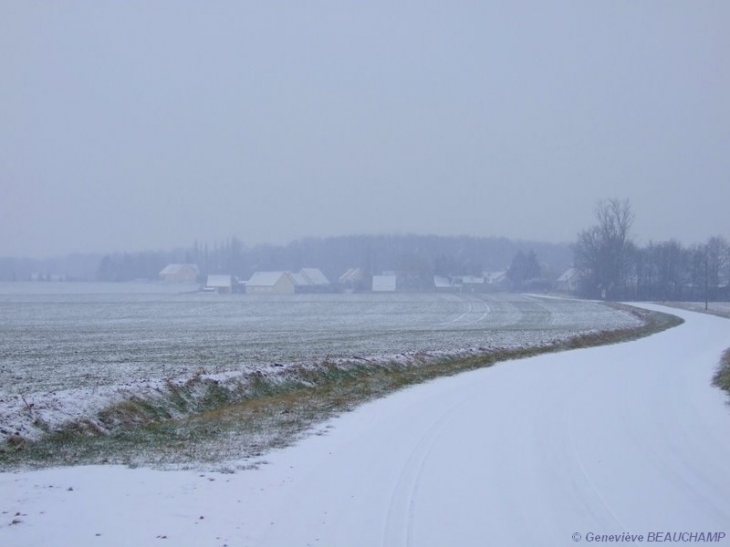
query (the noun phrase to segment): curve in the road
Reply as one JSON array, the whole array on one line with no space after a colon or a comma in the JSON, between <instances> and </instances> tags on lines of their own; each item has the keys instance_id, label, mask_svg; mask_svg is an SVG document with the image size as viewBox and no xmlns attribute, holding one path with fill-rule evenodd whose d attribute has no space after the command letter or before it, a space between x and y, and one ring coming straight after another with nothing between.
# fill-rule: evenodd
<instances>
[{"instance_id":1,"label":"curve in the road","mask_svg":"<svg viewBox=\"0 0 730 547\"><path fill-rule=\"evenodd\" d=\"M652 534L726 534L720 545L730 545L730 411L725 394L710 384L722 351L730 344L730 324L727 319L676 310L686 320L682 326L643 339L615 345L536 356L412 387L341 416L296 446L268 455L259 470L213 476L189 471L165 472L108 467L70 468L0 475L0 515L17 515L18 524L0 526L0 544L19 547L38 545L156 545L163 536L173 545L314 546L546 546L587 544L589 535L642 535L644 544Z\"/></svg>"}]
</instances>

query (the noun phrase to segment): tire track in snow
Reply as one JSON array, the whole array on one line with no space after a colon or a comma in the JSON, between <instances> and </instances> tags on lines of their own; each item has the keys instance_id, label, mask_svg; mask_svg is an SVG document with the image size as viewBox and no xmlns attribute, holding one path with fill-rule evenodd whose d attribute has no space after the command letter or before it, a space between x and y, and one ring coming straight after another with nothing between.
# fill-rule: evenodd
<instances>
[{"instance_id":1,"label":"tire track in snow","mask_svg":"<svg viewBox=\"0 0 730 547\"><path fill-rule=\"evenodd\" d=\"M490 314L492 310L491 306L483 299L475 299L471 297L460 296L461 302L467 304L467 310L456 317L442 322L441 326L458 324L460 326L472 325L483 322ZM472 316L481 313L479 317L475 318Z\"/></svg>"},{"instance_id":2,"label":"tire track in snow","mask_svg":"<svg viewBox=\"0 0 730 547\"><path fill-rule=\"evenodd\" d=\"M400 471L399 480L391 495L382 535L382 545L405 545L409 547L413 545L413 526L416 502L420 481L424 467L429 455L448 424L448 420L457 410L475 396L470 394L451 406L432 423L423 434Z\"/></svg>"},{"instance_id":3,"label":"tire track in snow","mask_svg":"<svg viewBox=\"0 0 730 547\"><path fill-rule=\"evenodd\" d=\"M575 436L572 428L567 417L566 407L564 407L562 413L562 422L567 432L569 446L572 458L588 486L591 493L592 492L611 517L619 526L622 531L629 533L631 532L623 523L609 503L606 500L586 469L583 460L582 460L576 447Z\"/></svg>"}]
</instances>

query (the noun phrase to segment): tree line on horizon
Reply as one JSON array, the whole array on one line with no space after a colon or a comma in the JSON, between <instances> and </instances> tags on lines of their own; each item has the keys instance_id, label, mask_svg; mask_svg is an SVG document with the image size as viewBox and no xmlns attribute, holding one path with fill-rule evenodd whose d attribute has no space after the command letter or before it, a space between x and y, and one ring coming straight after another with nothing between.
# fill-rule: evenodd
<instances>
[{"instance_id":1,"label":"tree line on horizon","mask_svg":"<svg viewBox=\"0 0 730 547\"><path fill-rule=\"evenodd\" d=\"M212 244L196 242L188 248L166 250L101 254L76 254L53 259L0 258L0 281L48 281L52 280L121 282L139 280L157 280L162 269L169 264L180 263L197 264L200 275L199 281L204 282L208 274L231 274L245 281L256 271L297 271L305 267L320 268L330 280L335 280L350 268L359 268L368 275L376 275L386 271L398 272L410 288L417 289L432 285L433 276L467 275L480 276L485 272L506 271L514 282L520 286L536 277L554 279L572 264L570 245L541 242L516 241L501 237L409 235L360 235L299 239L285 245L262 244L249 246L235 236Z\"/></svg>"},{"instance_id":2,"label":"tree line on horizon","mask_svg":"<svg viewBox=\"0 0 730 547\"><path fill-rule=\"evenodd\" d=\"M578 292L582 297L612 300L688 301L708 301L730 300L730 246L725 238L717 235L709 238L705 243L685 246L673 239L662 242L651 242L641 247L632 238L631 230L635 217L629 200L614 199L599 200L595 210L596 224L581 231L573 248L575 264L579 277Z\"/></svg>"},{"instance_id":3,"label":"tree line on horizon","mask_svg":"<svg viewBox=\"0 0 730 547\"><path fill-rule=\"evenodd\" d=\"M555 278L572 263L570 244L516 241L505 238L492 238L461 236L426 236L410 235L362 235L299 239L286 245L259 245L248 247L236 236L214 245L196 243L189 248L169 252L121 253L106 255L101 259L96 278L101 281L124 281L136 279L157 279L159 271L169 263L192 263L198 266L201 282L209 274L225 273L246 280L256 271L297 271L306 267L318 267L331 280L336 280L350 268L359 268L367 275L377 275L387 271L398 272L401 286L416 290L433 288L433 276L471 275L480 277L486 271L508 271L521 280L534 274L538 255L541 259L538 268L540 275Z\"/></svg>"},{"instance_id":4,"label":"tree line on horizon","mask_svg":"<svg viewBox=\"0 0 730 547\"><path fill-rule=\"evenodd\" d=\"M605 199L598 202L595 212L596 223L580 232L574 245L519 241L498 237L414 235L360 235L299 239L285 245L264 244L248 246L236 236L213 244L195 242L191 247L168 250L102 254L76 254L52 259L0 258L0 281L44 280L93 281L112 281L157 280L162 269L170 263L192 263L198 265L201 284L209 274L224 273L246 280L256 271L298 271L306 266L319 268L333 281L350 268L360 268L369 276L388 271L396 272L403 278L402 286L415 290L432 288L433 276L481 275L485 272L506 271L512 290L549 290L561 274L572 265L578 276L577 296L611 300L660 300L673 301L730 300L730 246L724 236L712 236L705 243L685 246L673 239L639 246L634 240L631 231L635 217L629 200Z\"/></svg>"}]
</instances>

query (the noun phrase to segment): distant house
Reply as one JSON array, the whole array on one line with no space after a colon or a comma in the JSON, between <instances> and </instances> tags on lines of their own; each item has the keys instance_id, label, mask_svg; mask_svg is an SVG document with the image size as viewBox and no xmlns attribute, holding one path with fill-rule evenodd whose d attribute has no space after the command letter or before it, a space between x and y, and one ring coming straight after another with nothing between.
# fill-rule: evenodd
<instances>
[{"instance_id":1,"label":"distant house","mask_svg":"<svg viewBox=\"0 0 730 547\"><path fill-rule=\"evenodd\" d=\"M327 278L322 272L322 271L316 268L302 268L299 273L305 277L309 281L311 285L322 287L330 285L330 281Z\"/></svg>"},{"instance_id":2,"label":"distant house","mask_svg":"<svg viewBox=\"0 0 730 547\"><path fill-rule=\"evenodd\" d=\"M571 293L577 292L580 280L580 272L575 268L569 268L558 278L555 285L555 289L560 292Z\"/></svg>"},{"instance_id":3,"label":"distant house","mask_svg":"<svg viewBox=\"0 0 730 547\"><path fill-rule=\"evenodd\" d=\"M192 283L196 281L199 274L199 272L197 264L192 264L184 263L182 264L169 264L162 270L159 273L160 278L166 282L177 283Z\"/></svg>"},{"instance_id":4,"label":"distant house","mask_svg":"<svg viewBox=\"0 0 730 547\"><path fill-rule=\"evenodd\" d=\"M383 275L373 276L372 281L372 292L392 292L396 291L397 283L397 276L392 274L388 275Z\"/></svg>"},{"instance_id":5,"label":"distant house","mask_svg":"<svg viewBox=\"0 0 730 547\"><path fill-rule=\"evenodd\" d=\"M433 276L434 287L436 291L453 291L458 290L462 286L454 284L450 278L445 276Z\"/></svg>"},{"instance_id":6,"label":"distant house","mask_svg":"<svg viewBox=\"0 0 730 547\"><path fill-rule=\"evenodd\" d=\"M294 276L288 272L279 271L275 272L256 272L246 283L246 294L293 294L296 289L296 282ZM301 282L304 279L299 278Z\"/></svg>"},{"instance_id":7,"label":"distant house","mask_svg":"<svg viewBox=\"0 0 730 547\"><path fill-rule=\"evenodd\" d=\"M363 281L364 277L364 272L359 268L352 268L349 269L339 277L338 282L343 285L354 284Z\"/></svg>"},{"instance_id":8,"label":"distant house","mask_svg":"<svg viewBox=\"0 0 730 547\"><path fill-rule=\"evenodd\" d=\"M507 271L498 271L496 272L483 272L484 280L486 284L491 285L499 285L504 284L507 280Z\"/></svg>"},{"instance_id":9,"label":"distant house","mask_svg":"<svg viewBox=\"0 0 730 547\"><path fill-rule=\"evenodd\" d=\"M366 276L364 272L361 268L350 268L338 278L338 284L347 291L364 290L367 288L366 281Z\"/></svg>"},{"instance_id":10,"label":"distant house","mask_svg":"<svg viewBox=\"0 0 730 547\"><path fill-rule=\"evenodd\" d=\"M308 278L300 273L290 273L291 277L294 282L296 290L300 290L305 289L311 286L312 284Z\"/></svg>"},{"instance_id":11,"label":"distant house","mask_svg":"<svg viewBox=\"0 0 730 547\"><path fill-rule=\"evenodd\" d=\"M233 289L233 279L231 275L213 274L208 275L205 290L221 293L231 293Z\"/></svg>"},{"instance_id":12,"label":"distant house","mask_svg":"<svg viewBox=\"0 0 730 547\"><path fill-rule=\"evenodd\" d=\"M298 292L305 292L309 293L318 292L329 292L331 289L331 283L323 273L318 268L304 268L299 271L301 272L291 274L295 282L296 290Z\"/></svg>"},{"instance_id":13,"label":"distant house","mask_svg":"<svg viewBox=\"0 0 730 547\"><path fill-rule=\"evenodd\" d=\"M486 289L486 285L485 278L483 277L469 275L461 276L460 282L461 281L462 290L469 292L481 292Z\"/></svg>"}]
</instances>

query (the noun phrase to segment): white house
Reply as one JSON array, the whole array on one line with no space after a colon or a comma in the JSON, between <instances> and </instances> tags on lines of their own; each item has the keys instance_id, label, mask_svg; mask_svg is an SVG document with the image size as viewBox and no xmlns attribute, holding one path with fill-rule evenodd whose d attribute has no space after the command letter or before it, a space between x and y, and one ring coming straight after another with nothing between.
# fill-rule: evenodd
<instances>
[{"instance_id":1,"label":"white house","mask_svg":"<svg viewBox=\"0 0 730 547\"><path fill-rule=\"evenodd\" d=\"M299 289L310 287L312 284L310 280L306 276L301 273L291 273L292 280L293 280L296 288Z\"/></svg>"},{"instance_id":2,"label":"white house","mask_svg":"<svg viewBox=\"0 0 730 547\"><path fill-rule=\"evenodd\" d=\"M231 275L212 274L208 275L205 290L208 291L214 291L220 293L232 293L233 280Z\"/></svg>"},{"instance_id":3,"label":"white house","mask_svg":"<svg viewBox=\"0 0 730 547\"><path fill-rule=\"evenodd\" d=\"M361 282L364 280L364 272L359 268L352 268L349 269L339 277L338 282L343 285L353 284Z\"/></svg>"},{"instance_id":4,"label":"white house","mask_svg":"<svg viewBox=\"0 0 730 547\"><path fill-rule=\"evenodd\" d=\"M199 272L197 264L184 264L169 264L162 270L159 273L160 278L167 282L183 283L188 282L196 282Z\"/></svg>"},{"instance_id":5,"label":"white house","mask_svg":"<svg viewBox=\"0 0 730 547\"><path fill-rule=\"evenodd\" d=\"M503 271L499 271L495 272L483 272L484 279L486 284L492 285L496 285L505 283L507 279L507 272Z\"/></svg>"},{"instance_id":6,"label":"white house","mask_svg":"<svg viewBox=\"0 0 730 547\"><path fill-rule=\"evenodd\" d=\"M246 294L294 294L296 287L296 281L289 272L278 271L276 272L257 272L252 275L251 279L246 282Z\"/></svg>"},{"instance_id":7,"label":"white house","mask_svg":"<svg viewBox=\"0 0 730 547\"><path fill-rule=\"evenodd\" d=\"M330 282L324 274L319 269L315 268L304 268L300 270L299 274L304 277L308 281L310 285L320 287L330 286Z\"/></svg>"},{"instance_id":8,"label":"white house","mask_svg":"<svg viewBox=\"0 0 730 547\"><path fill-rule=\"evenodd\" d=\"M373 276L372 281L372 292L392 292L396 291L397 279L396 275L379 275L377 276Z\"/></svg>"},{"instance_id":9,"label":"white house","mask_svg":"<svg viewBox=\"0 0 730 547\"><path fill-rule=\"evenodd\" d=\"M558 291L570 293L577 292L580 280L580 272L575 268L569 268L557 279L555 287Z\"/></svg>"},{"instance_id":10,"label":"white house","mask_svg":"<svg viewBox=\"0 0 730 547\"><path fill-rule=\"evenodd\" d=\"M438 291L452 291L460 287L458 285L454 285L449 277L441 276L434 276L433 281L434 279L434 288Z\"/></svg>"},{"instance_id":11,"label":"white house","mask_svg":"<svg viewBox=\"0 0 730 547\"><path fill-rule=\"evenodd\" d=\"M303 268L297 273L292 273L290 274L295 281L296 291L302 293L306 293L327 292L331 288L331 284L325 275L319 269L313 268Z\"/></svg>"},{"instance_id":12,"label":"white house","mask_svg":"<svg viewBox=\"0 0 730 547\"><path fill-rule=\"evenodd\" d=\"M339 285L343 287L346 291L351 292L355 290L366 290L366 276L363 270L359 268L350 268L340 276L338 280Z\"/></svg>"}]
</instances>

